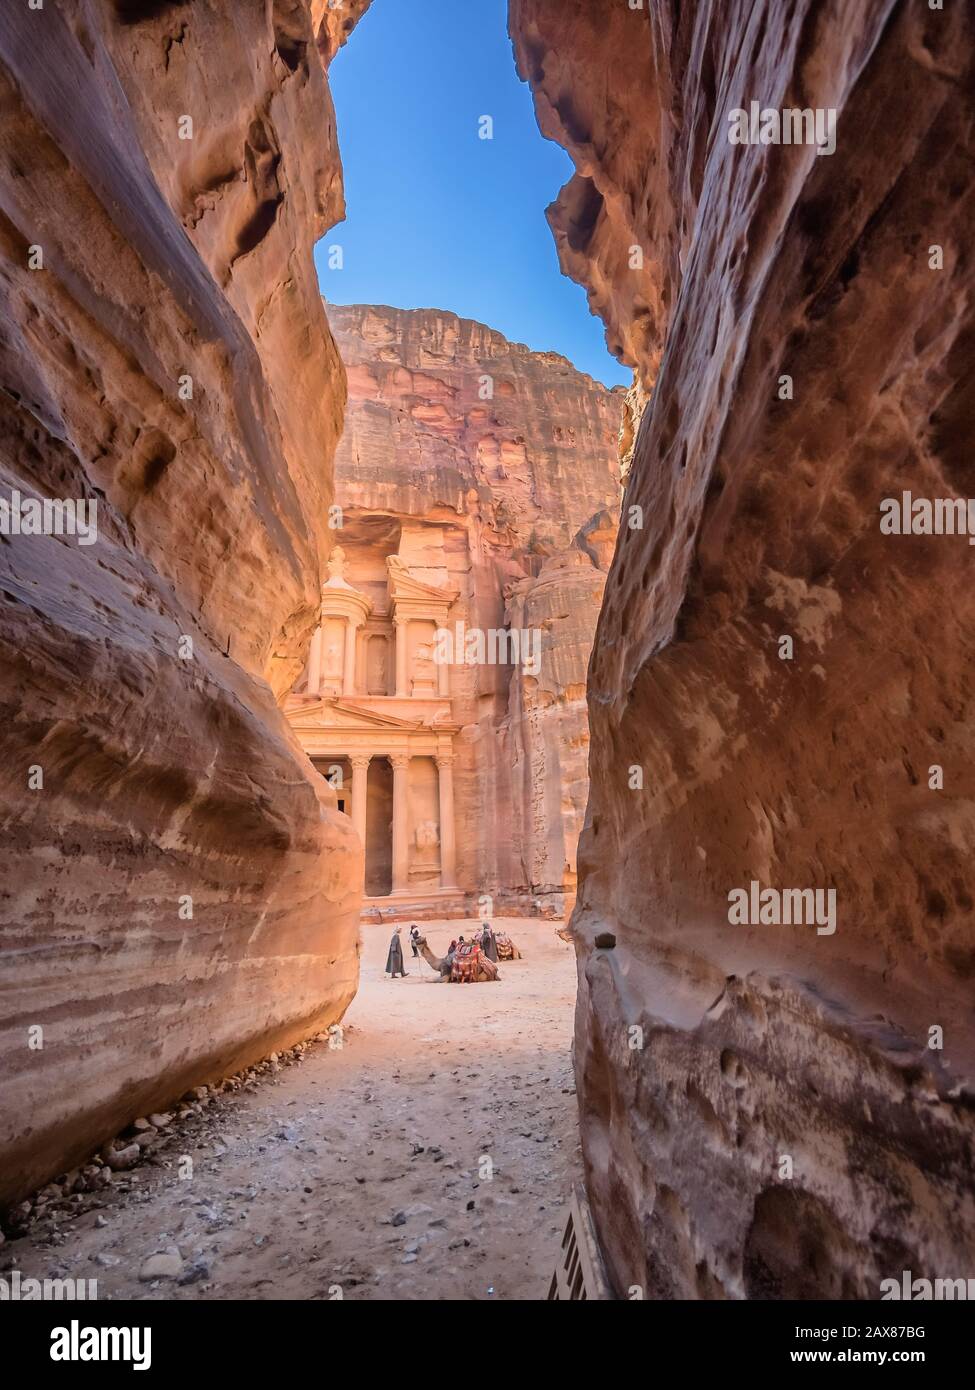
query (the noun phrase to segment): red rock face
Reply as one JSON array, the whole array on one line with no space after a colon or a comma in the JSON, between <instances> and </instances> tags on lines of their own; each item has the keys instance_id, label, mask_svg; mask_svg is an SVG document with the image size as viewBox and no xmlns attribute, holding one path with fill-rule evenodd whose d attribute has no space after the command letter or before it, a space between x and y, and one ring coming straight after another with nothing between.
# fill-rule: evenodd
<instances>
[{"instance_id":1,"label":"red rock face","mask_svg":"<svg viewBox=\"0 0 975 1390\"><path fill-rule=\"evenodd\" d=\"M560 913L574 900L576 846L586 800L588 739L584 678L613 542L619 497L617 439L623 391L608 391L555 353L536 353L479 324L437 311L328 306L329 319L349 375L349 402L345 431L336 459L336 496L344 510L343 544L355 567L380 546L397 551L405 527L412 537L402 548L422 559L425 545L442 571L435 583L460 591L449 621L485 630L510 627L539 633L540 667L535 675L508 664L452 669L453 719L459 726L455 780L459 880L474 907L479 894L488 893L507 911Z\"/></svg>"},{"instance_id":2,"label":"red rock face","mask_svg":"<svg viewBox=\"0 0 975 1390\"><path fill-rule=\"evenodd\" d=\"M326 68L340 48L346 43L352 31L370 4L370 0L342 0L337 4L332 0L310 0L311 22L323 63ZM292 8L299 12L298 24L303 26L304 18L300 12L306 8L306 0L291 0Z\"/></svg>"},{"instance_id":3,"label":"red rock face","mask_svg":"<svg viewBox=\"0 0 975 1390\"><path fill-rule=\"evenodd\" d=\"M87 0L72 6L4 6L0 19L0 236L2 492L97 501L98 543L83 549L67 536L6 537L0 546L3 733L3 1089L0 1200L13 1197L78 1159L133 1116L339 1016L355 990L358 847L322 780L310 774L274 700L298 675L316 612L332 454L341 423L345 382L319 300L311 245L343 212L333 115L310 14L302 3L236 0L232 6Z\"/></svg>"},{"instance_id":4,"label":"red rock face","mask_svg":"<svg viewBox=\"0 0 975 1390\"><path fill-rule=\"evenodd\" d=\"M582 883L573 925L581 965L576 1050L588 1183L613 1281L657 1297L878 1297L883 1277L957 1277L970 1268L975 1229L972 1189L972 847L970 550L963 537L882 535L879 504L906 489L930 499L971 494L972 261L967 252L973 207L970 165L973 16L968 8L869 2L855 6L649 3L638 11L613 0L511 0L511 25L521 72L534 86L541 126L568 148L580 170L550 213L566 271L586 282L612 342L655 390L637 439L624 507L643 507L643 529L624 528L609 579L589 677L592 791L580 853ZM836 151L729 143L727 113L751 103L837 110ZM732 925L728 893L755 880L764 887L836 889L836 933L803 926ZM595 949L596 934L609 930L616 949ZM630 270L630 247L641 248L645 269Z\"/></svg>"}]
</instances>

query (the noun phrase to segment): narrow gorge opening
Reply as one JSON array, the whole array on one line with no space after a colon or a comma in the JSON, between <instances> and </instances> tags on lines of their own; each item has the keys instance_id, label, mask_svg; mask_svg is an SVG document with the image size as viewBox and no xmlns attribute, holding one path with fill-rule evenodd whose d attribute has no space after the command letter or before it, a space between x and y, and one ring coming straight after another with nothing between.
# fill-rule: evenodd
<instances>
[{"instance_id":1,"label":"narrow gorge opening","mask_svg":"<svg viewBox=\"0 0 975 1390\"><path fill-rule=\"evenodd\" d=\"M759 1304L825 1298L850 1360L864 1360L851 1302L973 1297L969 669L973 616L961 570L974 527L959 460L971 427L972 14L933 3L679 5L668 0L514 0L469 7L335 0L144 4L10 5L0 13L0 531L4 821L0 948L0 1294L43 1300L93 1279L112 1299L602 1299L747 1303L756 1346L821 1334ZM601 333L630 371L609 375Z\"/></svg>"},{"instance_id":2,"label":"narrow gorge opening","mask_svg":"<svg viewBox=\"0 0 975 1390\"><path fill-rule=\"evenodd\" d=\"M329 782L363 845L360 986L343 1024L372 1031L380 1014L386 1058L417 1058L400 1069L418 1146L443 1142L458 1119L482 1133L484 1092L510 1091L501 1133L478 1141L479 1159L500 1169L489 1259L504 1266L521 1237L551 1257L553 1239L581 1172L575 1160L554 1162L553 1145L576 1148L569 1054L574 958L566 931L577 887L576 849L586 806L588 731L584 681L620 509L620 424L632 375L610 357L581 289L564 278L542 209L572 172L571 162L537 130L530 94L515 70L502 0L466 10L442 0L425 8L372 6L328 71L341 147L347 217L319 242L316 258L328 321L347 375L348 395L328 517L334 542L305 668L283 708L300 744ZM437 1275L437 1251L459 1234L441 1213L433 1230L404 1232L406 1273L389 1287L423 1288L423 1297L456 1296L465 1285L464 1261L454 1256L446 1281ZM451 959L459 982L470 941L502 967L498 997L489 1003L481 990L430 997ZM479 1085L458 1105L449 1095L455 1067L480 1040ZM536 1090L557 1080L560 1100L539 1130ZM383 1164L396 1164L399 1140L373 1128L373 1144ZM381 1108L389 1088L382 1073L363 1076ZM528 995L541 1001L538 1026L522 1017ZM538 1296L548 1290L552 1269L533 1269ZM523 1077L524 1094L510 1093L511 1067ZM438 1211L434 1188L416 1194Z\"/></svg>"}]
</instances>

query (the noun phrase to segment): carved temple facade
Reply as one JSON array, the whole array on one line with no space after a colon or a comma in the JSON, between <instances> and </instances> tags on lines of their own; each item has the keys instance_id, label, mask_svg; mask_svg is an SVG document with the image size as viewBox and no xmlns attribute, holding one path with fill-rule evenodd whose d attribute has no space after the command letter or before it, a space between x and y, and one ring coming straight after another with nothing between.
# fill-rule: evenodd
<instances>
[{"instance_id":1,"label":"carved temple facade","mask_svg":"<svg viewBox=\"0 0 975 1390\"><path fill-rule=\"evenodd\" d=\"M414 576L397 554L385 558L385 583L351 584L346 577L346 552L336 547L329 563L330 578L322 589L321 623L313 638L305 675L286 704L286 713L299 741L317 769L336 789L340 809L350 816L365 848L365 908L432 905L463 896L458 886L454 793L454 739L458 732L451 711L451 668L434 660L436 629L447 626L449 611L458 591L431 585Z\"/></svg>"}]
</instances>

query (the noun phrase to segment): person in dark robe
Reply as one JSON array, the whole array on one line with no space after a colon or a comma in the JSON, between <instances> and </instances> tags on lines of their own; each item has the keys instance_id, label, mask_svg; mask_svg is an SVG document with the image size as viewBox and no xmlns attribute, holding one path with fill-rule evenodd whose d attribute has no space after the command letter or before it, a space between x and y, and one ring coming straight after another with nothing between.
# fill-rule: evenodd
<instances>
[{"instance_id":1,"label":"person in dark robe","mask_svg":"<svg viewBox=\"0 0 975 1390\"><path fill-rule=\"evenodd\" d=\"M406 974L402 949L402 944L400 939L401 927L396 927L391 940L385 970L394 979L397 974L405 978Z\"/></svg>"},{"instance_id":2,"label":"person in dark robe","mask_svg":"<svg viewBox=\"0 0 975 1390\"><path fill-rule=\"evenodd\" d=\"M481 936L481 947L486 957L496 963L498 959L497 944L493 929L490 923L485 922Z\"/></svg>"},{"instance_id":3,"label":"person in dark robe","mask_svg":"<svg viewBox=\"0 0 975 1390\"><path fill-rule=\"evenodd\" d=\"M410 934L410 940L412 951L413 958L419 958L419 952L417 942L419 935L417 924L412 924Z\"/></svg>"}]
</instances>

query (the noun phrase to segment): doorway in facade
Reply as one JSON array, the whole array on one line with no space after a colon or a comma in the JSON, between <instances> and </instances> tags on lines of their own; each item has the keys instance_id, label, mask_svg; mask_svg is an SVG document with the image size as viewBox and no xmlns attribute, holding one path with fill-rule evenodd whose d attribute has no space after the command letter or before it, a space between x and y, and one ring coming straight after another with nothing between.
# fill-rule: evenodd
<instances>
[{"instance_id":1,"label":"doorway in facade","mask_svg":"<svg viewBox=\"0 0 975 1390\"><path fill-rule=\"evenodd\" d=\"M387 756L373 756L370 761L368 770L365 847L365 894L370 897L388 896L392 891L393 771Z\"/></svg>"}]
</instances>

